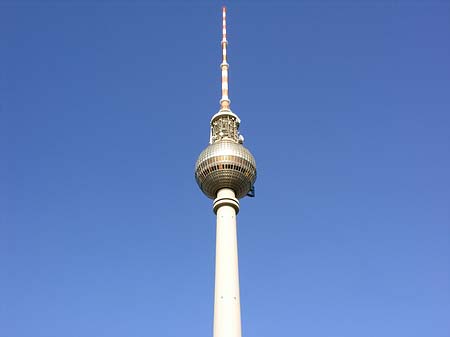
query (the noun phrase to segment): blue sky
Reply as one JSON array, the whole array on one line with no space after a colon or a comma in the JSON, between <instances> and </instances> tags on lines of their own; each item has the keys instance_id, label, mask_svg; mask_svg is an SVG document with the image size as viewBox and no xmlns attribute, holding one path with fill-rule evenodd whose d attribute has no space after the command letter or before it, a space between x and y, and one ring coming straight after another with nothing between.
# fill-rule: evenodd
<instances>
[{"instance_id":1,"label":"blue sky","mask_svg":"<svg viewBox=\"0 0 450 337\"><path fill-rule=\"evenodd\" d=\"M209 118L219 109L221 2L132 2L4 1L0 3L1 59L0 145L0 337L212 336L215 224L211 201L200 193L193 176L194 161L209 140ZM238 219L243 336L371 337L444 337L450 334L450 154L450 4L444 1L289 1L271 2L227 1L231 108L242 118L241 130L259 165L255 199L243 198Z\"/></svg>"}]
</instances>

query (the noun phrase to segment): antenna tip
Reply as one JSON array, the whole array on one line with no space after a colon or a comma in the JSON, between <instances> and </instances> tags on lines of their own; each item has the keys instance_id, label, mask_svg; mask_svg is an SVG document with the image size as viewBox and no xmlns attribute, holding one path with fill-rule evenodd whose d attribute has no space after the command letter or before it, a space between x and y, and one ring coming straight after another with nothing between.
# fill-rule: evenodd
<instances>
[{"instance_id":1,"label":"antenna tip","mask_svg":"<svg viewBox=\"0 0 450 337\"><path fill-rule=\"evenodd\" d=\"M223 12L226 12L226 6L223 6L222 9Z\"/></svg>"}]
</instances>

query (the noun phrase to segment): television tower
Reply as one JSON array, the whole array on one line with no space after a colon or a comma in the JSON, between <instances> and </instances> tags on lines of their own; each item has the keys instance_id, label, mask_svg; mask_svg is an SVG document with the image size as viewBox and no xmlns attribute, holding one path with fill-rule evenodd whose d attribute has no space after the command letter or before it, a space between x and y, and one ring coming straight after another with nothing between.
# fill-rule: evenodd
<instances>
[{"instance_id":1,"label":"television tower","mask_svg":"<svg viewBox=\"0 0 450 337\"><path fill-rule=\"evenodd\" d=\"M240 297L239 284L236 216L239 211L239 199L245 196L254 196L254 185L256 178L256 165L253 155L242 145L244 138L239 134L240 118L230 110L230 101L228 93L228 73L229 65L227 60L226 10L224 6L222 10L223 21L222 38L221 42L223 59L220 65L222 73L222 97L220 101L220 109L212 118L210 122L210 138L209 145L201 152L195 166L195 178L201 190L207 197L214 199L213 208L217 218L216 237L215 285L214 304L214 337L241 337Z\"/></svg>"}]
</instances>

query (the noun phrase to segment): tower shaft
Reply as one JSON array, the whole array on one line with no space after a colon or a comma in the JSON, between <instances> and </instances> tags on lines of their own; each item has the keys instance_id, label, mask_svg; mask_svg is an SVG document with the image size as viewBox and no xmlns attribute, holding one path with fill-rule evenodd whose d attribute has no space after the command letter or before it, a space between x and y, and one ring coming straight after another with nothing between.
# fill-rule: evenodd
<instances>
[{"instance_id":1,"label":"tower shaft","mask_svg":"<svg viewBox=\"0 0 450 337\"><path fill-rule=\"evenodd\" d=\"M239 203L233 190L225 188L218 191L217 196L214 202L214 209L217 217L216 240L216 258L214 308L214 337L241 337L240 293L239 287L238 257L236 216L239 209Z\"/></svg>"}]
</instances>

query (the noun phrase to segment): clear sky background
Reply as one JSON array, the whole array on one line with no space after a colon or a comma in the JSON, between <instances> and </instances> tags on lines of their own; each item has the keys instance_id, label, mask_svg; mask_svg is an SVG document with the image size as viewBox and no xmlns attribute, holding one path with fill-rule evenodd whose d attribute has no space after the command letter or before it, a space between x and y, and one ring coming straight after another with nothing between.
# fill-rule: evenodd
<instances>
[{"instance_id":1,"label":"clear sky background","mask_svg":"<svg viewBox=\"0 0 450 337\"><path fill-rule=\"evenodd\" d=\"M209 118L218 111L220 95L221 2L83 1L1 1L0 6L0 156L0 337L77 337L212 336L215 224L212 203L196 186L193 171L196 158L209 141ZM247 337L303 336L312 337L449 337L450 329L450 3L445 1L349 1L228 1L230 92L233 111L242 118L241 131L259 166L255 199L243 198L238 219L243 335Z\"/></svg>"}]
</instances>

